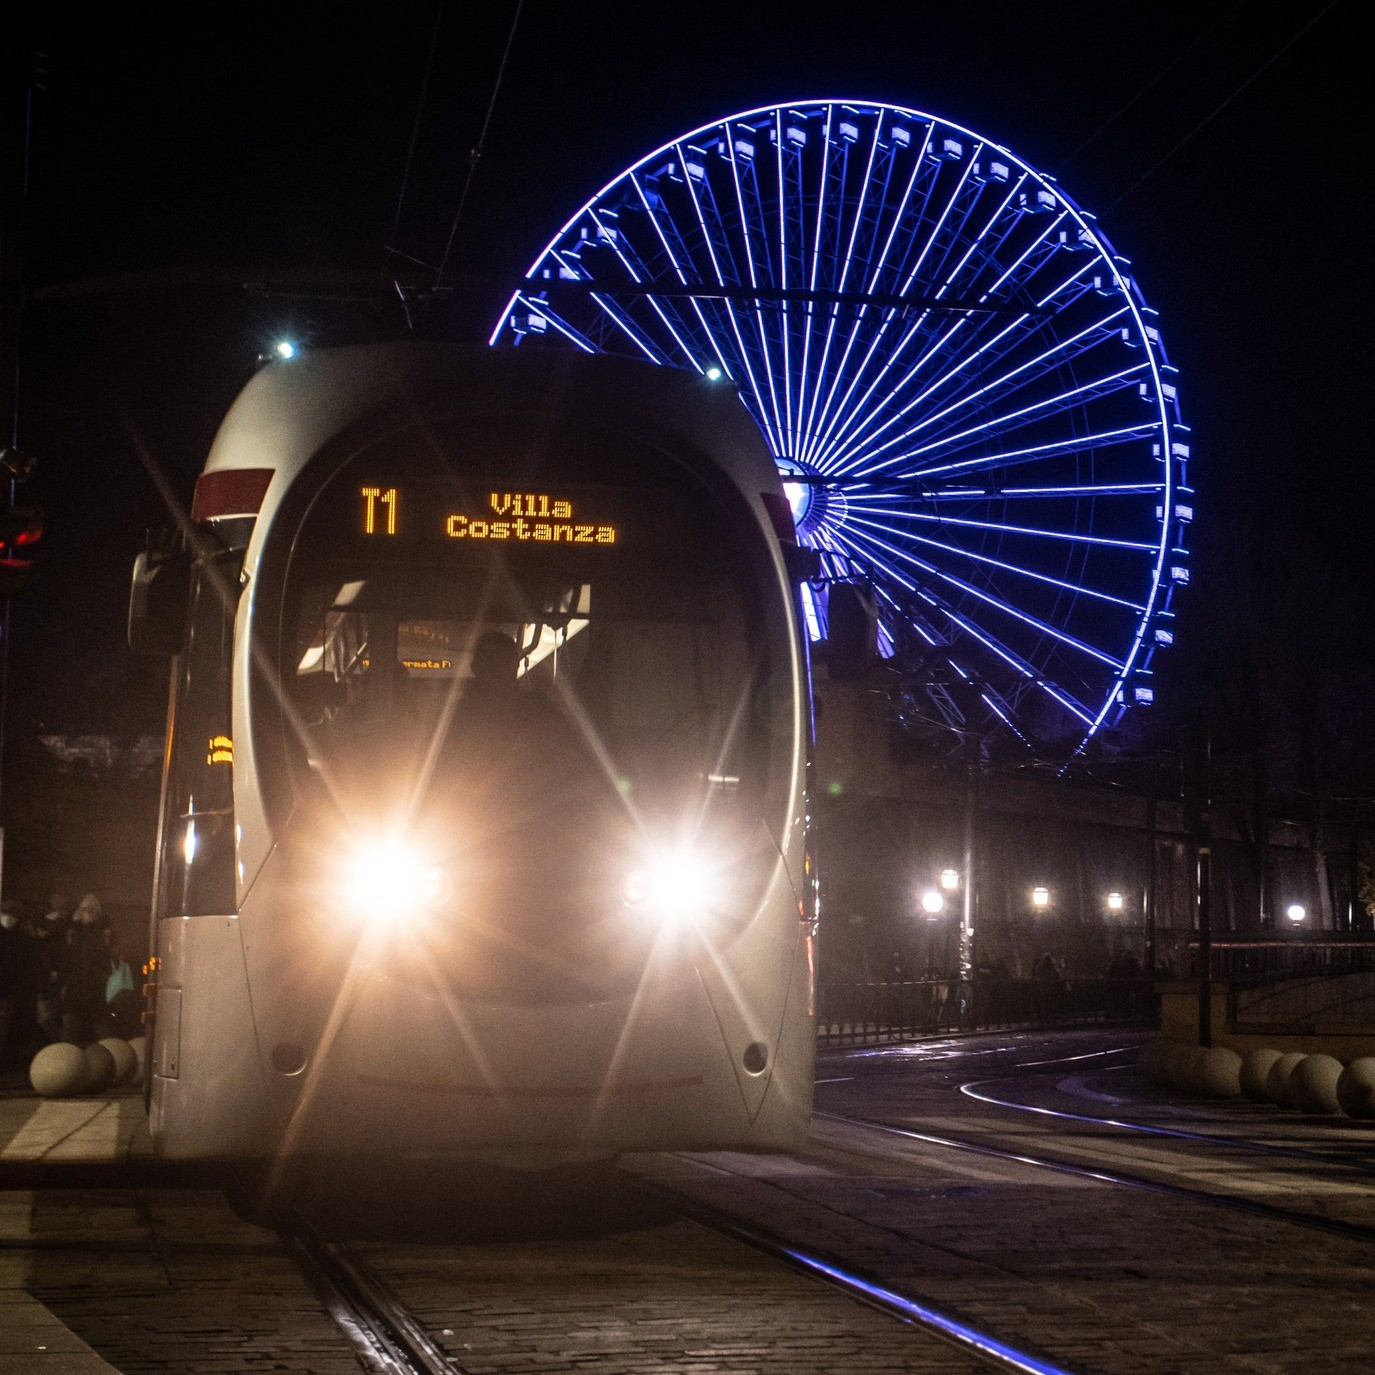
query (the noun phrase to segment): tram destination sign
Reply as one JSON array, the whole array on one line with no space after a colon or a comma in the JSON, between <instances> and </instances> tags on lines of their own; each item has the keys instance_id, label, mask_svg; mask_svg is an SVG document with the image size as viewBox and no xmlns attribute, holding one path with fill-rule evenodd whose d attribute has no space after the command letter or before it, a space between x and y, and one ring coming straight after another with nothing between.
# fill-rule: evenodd
<instances>
[{"instance_id":1,"label":"tram destination sign","mask_svg":"<svg viewBox=\"0 0 1375 1375\"><path fill-rule=\"evenodd\" d=\"M610 509L615 504L605 493L579 494L491 489L456 501L453 489L430 484L407 486L364 482L353 491L352 533L375 546L424 544L432 548L445 543L465 545L503 543L542 545L616 546L622 540L625 523L622 513Z\"/></svg>"}]
</instances>

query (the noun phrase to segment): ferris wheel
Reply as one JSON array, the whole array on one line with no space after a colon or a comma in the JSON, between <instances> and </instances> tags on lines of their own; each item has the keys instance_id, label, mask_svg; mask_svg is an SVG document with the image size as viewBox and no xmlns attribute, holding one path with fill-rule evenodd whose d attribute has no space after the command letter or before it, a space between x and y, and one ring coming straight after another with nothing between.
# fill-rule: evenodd
<instances>
[{"instance_id":1,"label":"ferris wheel","mask_svg":"<svg viewBox=\"0 0 1375 1375\"><path fill-rule=\"evenodd\" d=\"M861 582L879 606L880 652L923 683L929 705L953 725L1004 726L1037 751L1075 752L1126 709L1153 701L1152 654L1173 641L1172 596L1190 577L1185 536L1192 514L1187 438L1159 331L1123 257L1056 183L992 140L925 113L873 102L815 101L753 109L691 131L642 158L581 206L537 257L490 337L494 346L533 342L636 356L735 385L769 443L783 476L801 542L818 550L824 575L802 590L811 637L825 639L830 587ZM971 700L988 719L970 723Z\"/></svg>"}]
</instances>

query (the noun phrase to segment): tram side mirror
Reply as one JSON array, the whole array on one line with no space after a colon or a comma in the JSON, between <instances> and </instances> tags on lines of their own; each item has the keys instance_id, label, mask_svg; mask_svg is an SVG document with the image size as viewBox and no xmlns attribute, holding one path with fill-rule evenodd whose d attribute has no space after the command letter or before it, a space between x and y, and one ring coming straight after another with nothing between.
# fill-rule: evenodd
<instances>
[{"instance_id":1,"label":"tram side mirror","mask_svg":"<svg viewBox=\"0 0 1375 1375\"><path fill-rule=\"evenodd\" d=\"M137 556L132 574L127 632L129 646L138 654L170 656L180 653L184 646L190 575L190 560L185 551L175 545L150 543L150 547Z\"/></svg>"},{"instance_id":2,"label":"tram side mirror","mask_svg":"<svg viewBox=\"0 0 1375 1375\"><path fill-rule=\"evenodd\" d=\"M877 606L870 588L854 583L835 583L829 589L827 609L827 655L828 677L838 681L855 681L864 678L874 667L877 661L877 639L878 623Z\"/></svg>"}]
</instances>

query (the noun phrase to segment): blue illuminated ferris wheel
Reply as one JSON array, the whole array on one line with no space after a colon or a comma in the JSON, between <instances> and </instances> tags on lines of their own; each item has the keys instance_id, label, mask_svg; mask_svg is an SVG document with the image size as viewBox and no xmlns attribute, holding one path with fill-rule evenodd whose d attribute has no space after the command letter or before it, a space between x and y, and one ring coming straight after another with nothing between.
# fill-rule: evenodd
<instances>
[{"instance_id":1,"label":"blue illuminated ferris wheel","mask_svg":"<svg viewBox=\"0 0 1375 1375\"><path fill-rule=\"evenodd\" d=\"M880 651L924 680L931 707L958 726L972 698L1033 748L1074 752L1128 708L1154 700L1150 663L1156 647L1172 642L1172 594L1190 578L1184 534L1191 517L1187 438L1159 331L1123 257L1054 181L982 135L914 110L866 102L817 101L755 109L691 131L638 161L581 206L538 256L493 331L492 344L542 343L635 356L734 382L770 444L786 483L801 541L820 551L824 576L803 591L811 635L825 639L829 587L855 581L870 587L880 609Z\"/></svg>"}]
</instances>

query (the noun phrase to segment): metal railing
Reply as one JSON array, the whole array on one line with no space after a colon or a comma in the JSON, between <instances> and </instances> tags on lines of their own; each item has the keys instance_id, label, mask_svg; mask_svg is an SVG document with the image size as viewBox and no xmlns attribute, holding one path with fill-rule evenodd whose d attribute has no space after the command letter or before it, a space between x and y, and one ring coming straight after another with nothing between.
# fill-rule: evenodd
<instances>
[{"instance_id":1,"label":"metal railing","mask_svg":"<svg viewBox=\"0 0 1375 1375\"><path fill-rule=\"evenodd\" d=\"M1283 1027L1306 1028L1320 1026L1375 1026L1375 937L1335 936L1213 941L1210 951L1209 972L1214 984L1226 986L1228 1022L1240 1028L1255 1026L1275 1031ZM1189 950L1195 977L1198 971L1198 946L1192 945Z\"/></svg>"},{"instance_id":2,"label":"metal railing","mask_svg":"<svg viewBox=\"0 0 1375 1375\"><path fill-rule=\"evenodd\" d=\"M1150 1021L1157 1014L1153 984L1146 979L1073 978L1055 981L981 975L965 989L957 979L934 979L820 985L817 1022L819 1043L830 1046L888 1043L961 1031L1070 1026L1096 1023Z\"/></svg>"}]
</instances>

